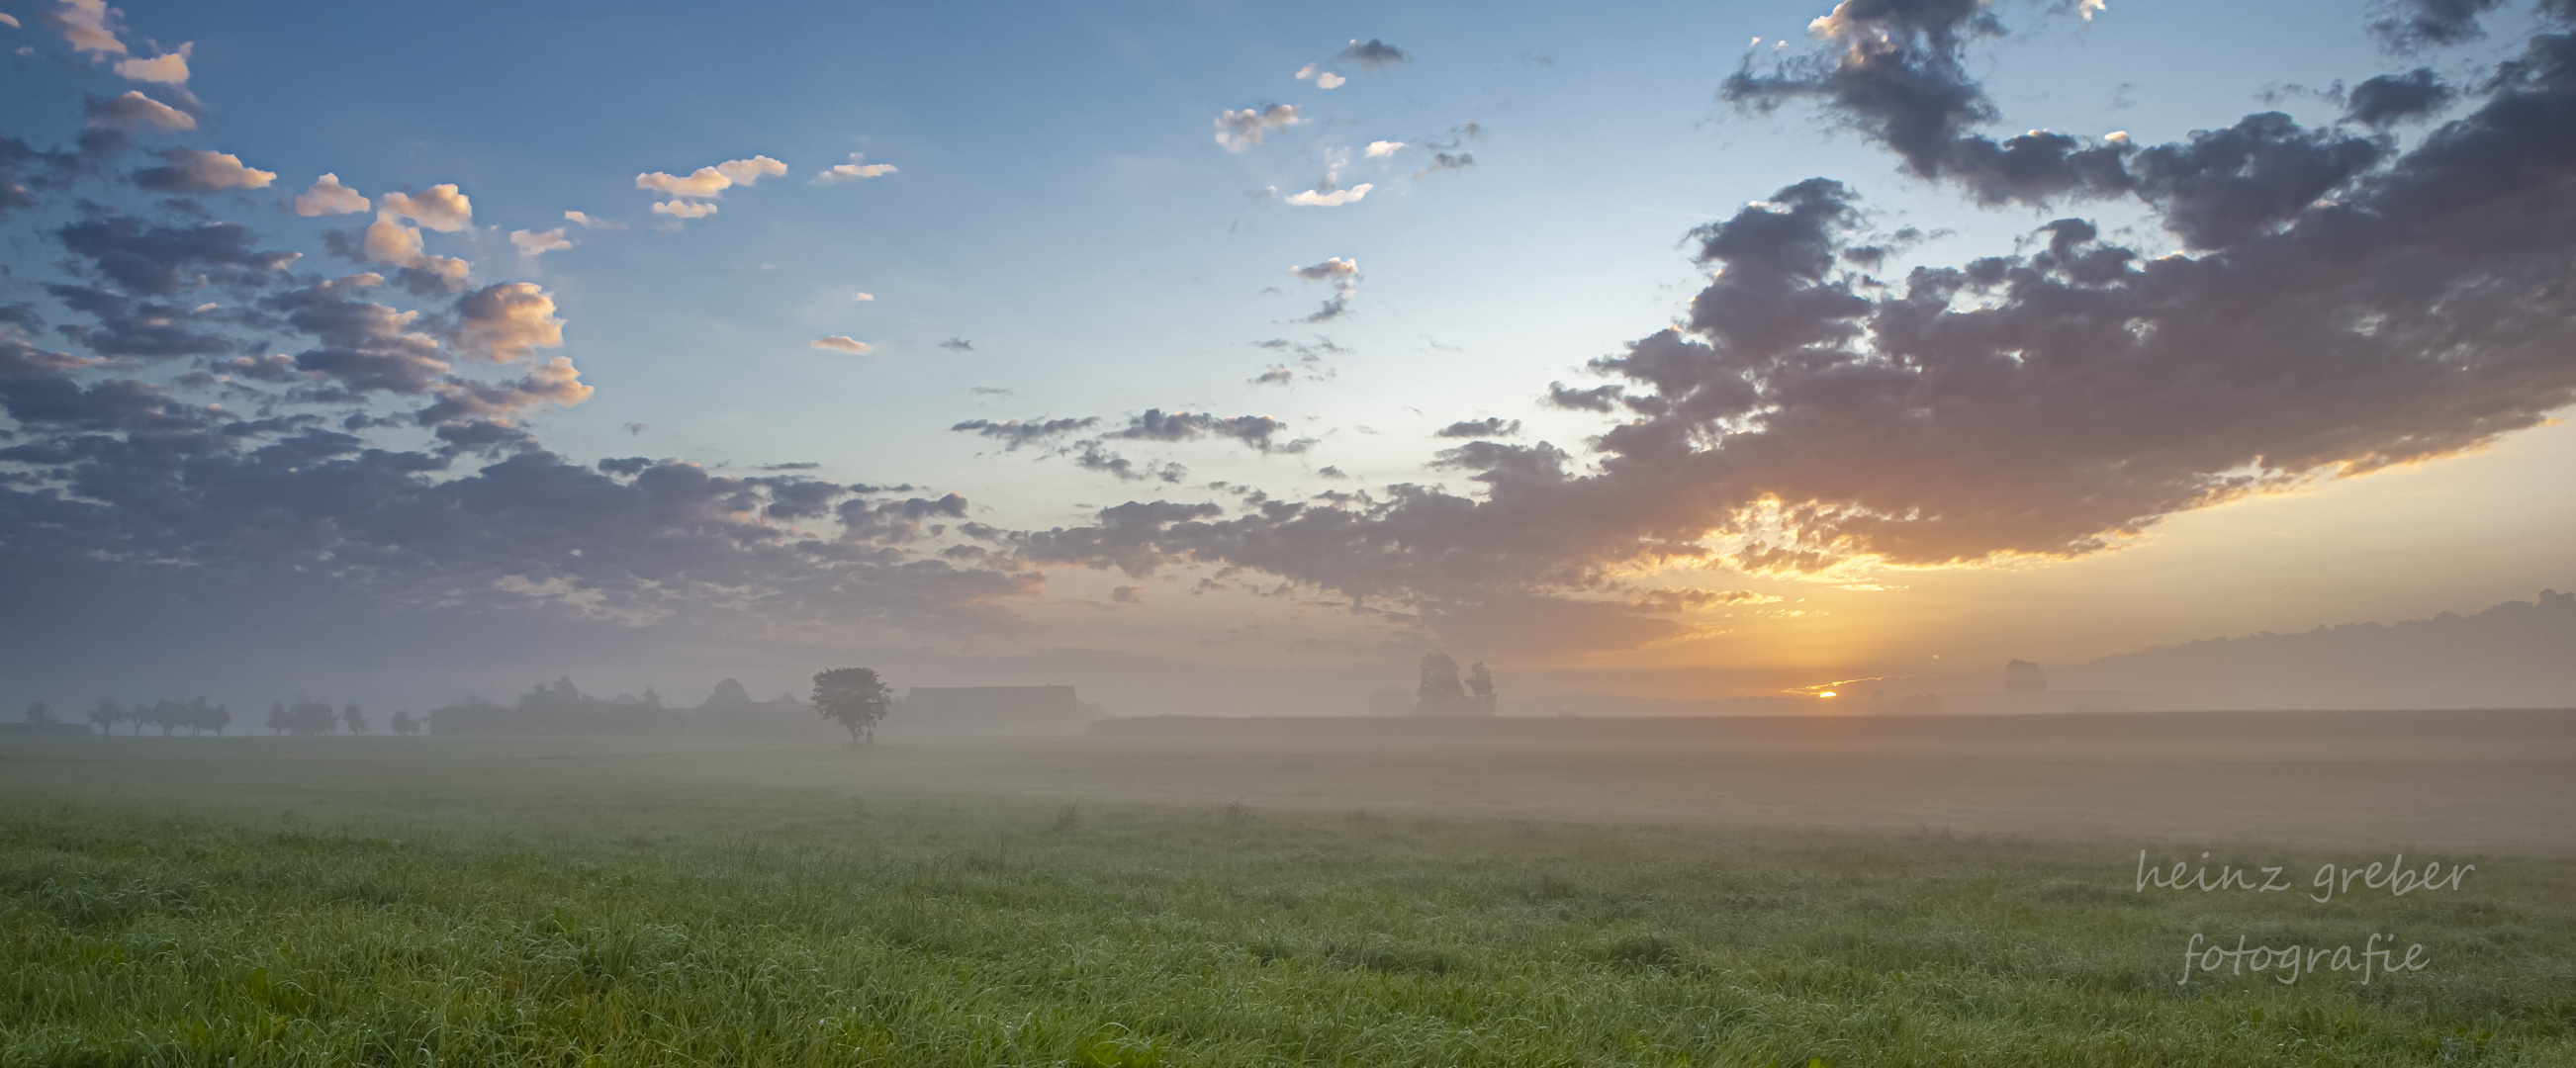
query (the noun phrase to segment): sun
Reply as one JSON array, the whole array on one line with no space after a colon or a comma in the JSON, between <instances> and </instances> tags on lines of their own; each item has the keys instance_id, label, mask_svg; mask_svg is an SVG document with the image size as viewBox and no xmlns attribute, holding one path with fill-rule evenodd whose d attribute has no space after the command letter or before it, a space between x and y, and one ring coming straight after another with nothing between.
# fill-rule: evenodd
<instances>
[{"instance_id":1,"label":"sun","mask_svg":"<svg viewBox=\"0 0 2576 1068\"><path fill-rule=\"evenodd\" d=\"M1827 690L1822 692L1818 695L1822 698L1834 698L1838 696L1837 691Z\"/></svg>"}]
</instances>

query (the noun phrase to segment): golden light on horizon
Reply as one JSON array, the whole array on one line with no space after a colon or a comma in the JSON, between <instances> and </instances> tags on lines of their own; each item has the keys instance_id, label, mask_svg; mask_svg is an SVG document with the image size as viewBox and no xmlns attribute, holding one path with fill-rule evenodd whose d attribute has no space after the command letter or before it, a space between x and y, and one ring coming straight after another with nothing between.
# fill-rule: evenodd
<instances>
[{"instance_id":1,"label":"golden light on horizon","mask_svg":"<svg viewBox=\"0 0 2576 1068\"><path fill-rule=\"evenodd\" d=\"M1834 698L1838 696L1837 691L1827 690L1818 694L1822 698Z\"/></svg>"}]
</instances>

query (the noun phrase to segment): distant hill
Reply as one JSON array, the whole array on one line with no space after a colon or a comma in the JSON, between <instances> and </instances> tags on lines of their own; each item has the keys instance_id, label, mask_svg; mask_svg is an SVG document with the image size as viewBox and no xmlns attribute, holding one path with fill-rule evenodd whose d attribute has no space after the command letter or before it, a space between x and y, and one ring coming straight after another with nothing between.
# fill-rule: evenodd
<instances>
[{"instance_id":1,"label":"distant hill","mask_svg":"<svg viewBox=\"0 0 2576 1068\"><path fill-rule=\"evenodd\" d=\"M2429 620L2341 625L2292 634L2263 633L2151 649L2050 670L2055 685L2073 689L2183 693L2238 708L2465 708L2576 707L2576 593L2542 592L2536 602L2510 601L2465 617L2446 612Z\"/></svg>"}]
</instances>

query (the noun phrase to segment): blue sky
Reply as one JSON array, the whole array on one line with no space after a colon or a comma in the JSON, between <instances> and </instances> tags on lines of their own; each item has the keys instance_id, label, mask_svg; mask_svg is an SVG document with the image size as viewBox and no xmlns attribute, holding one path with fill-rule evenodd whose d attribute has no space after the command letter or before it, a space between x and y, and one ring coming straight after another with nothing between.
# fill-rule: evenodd
<instances>
[{"instance_id":1,"label":"blue sky","mask_svg":"<svg viewBox=\"0 0 2576 1068\"><path fill-rule=\"evenodd\" d=\"M967 501L935 518L1022 532L1093 525L1097 509L1135 499L1246 505L1421 482L1478 500L1476 468L1434 462L1456 420L1519 421L1508 447L1557 446L1577 474L1600 471L1592 436L1636 417L1543 404L1551 382L1585 390L1617 380L1585 366L1680 321L1714 274L1688 235L1812 176L1843 181L1857 212L1851 243L1918 230L1877 274L2045 250L2049 220L2080 216L2142 260L2187 251L2155 200L2026 198L1982 206L1955 182L1916 174L1838 103L1792 94L1768 112L1719 98L1730 74L1835 54L1814 4L843 5L457 4L431 11L321 4L120 4L110 25L134 57L189 47L185 86L121 78L46 21L74 6L12 0L16 54L0 62L0 132L45 147L81 133L83 103L140 87L194 111L194 130L135 134L134 160L171 145L233 154L274 181L175 201L95 174L7 217L10 292L50 323L72 317L40 288L66 266L53 232L96 213L236 220L314 279L371 268L334 252L370 215L298 216L288 203L326 171L372 201L451 183L473 203L470 225L422 235L426 253L470 262L470 288L530 282L562 320L561 345L526 352L530 367L562 355L595 392L576 404L523 404L496 419L574 466L626 455L687 461L725 478L793 462L797 476ZM710 633L786 662L820 646L1011 657L1072 648L1222 665L1301 658L1382 666L1443 646L1536 672L1636 665L1925 671L1930 656L2079 658L2233 631L2468 610L2570 578L2568 554L2526 541L2572 511L2560 476L2569 435L2518 410L2407 470L2336 482L2292 469L2259 494L2147 509L2114 550L2030 548L2006 534L1935 561L1850 543L1828 568L1606 556L1584 578L1532 580L1525 560L1456 587L1371 587L1396 617L1339 612L1358 582L1330 569L1205 553L1146 570L989 544L1034 584L988 604L1013 624L925 636L873 607L860 630L812 632L671 601L626 621L701 644ZM1969 39L1955 72L1994 105L1975 137L2044 130L2158 146L2268 110L2400 153L2475 108L2480 78L2543 26L2536 12L2496 5L2473 40L2394 46L2368 24L2408 5L2116 3L2103 10L2005 2L1986 9L2009 33ZM1217 437L1108 443L1143 469L1184 464L1185 478L1129 480L1075 466L1076 433L1018 450L949 427L968 420L1095 418L1103 434L1150 410L1279 420L1269 451ZM2422 66L2461 90L2448 109L2378 130L2345 121L2344 87ZM578 577L525 576L552 591L502 611L537 644L594 625ZM1662 588L1733 596L1607 639L1583 611ZM2334 545L2298 558L2316 597L2252 600L2241 572L2282 537ZM636 178L762 158L786 170L697 200L655 197ZM167 385L209 364L102 353L84 373ZM1298 119L1251 144L1220 143L1219 115L1286 104ZM372 300L440 322L460 297L387 288ZM2428 535L2392 485L2460 495ZM2429 433L2411 424L2310 458L2334 464ZM2412 581L2387 577L2390 557L2485 560ZM1366 197L1330 208L1287 203L1327 174ZM427 422L352 430L379 449L416 448ZM508 235L560 229L571 247L522 257ZM1440 622L1512 616L1524 597L1549 606L1500 631ZM818 171L857 160L893 171L822 183ZM360 406L380 418L408 410L408 394L378 393ZM1291 273L1338 257L1358 273L1315 281ZM879 549L942 560L946 536ZM715 205L717 213L677 223L654 203ZM1402 52L1374 66L1345 51L1372 40ZM458 678L476 677L471 655L439 652ZM814 348L826 336L863 342L866 354ZM1305 320L1347 286L1339 316ZM829 525L758 516L778 532ZM1437 151L1474 163L1426 173ZM1413 541L1423 568L1453 558ZM2252 452L2193 476L2220 479ZM307 344L272 330L276 354ZM1223 591L1193 585L1231 567Z\"/></svg>"}]
</instances>

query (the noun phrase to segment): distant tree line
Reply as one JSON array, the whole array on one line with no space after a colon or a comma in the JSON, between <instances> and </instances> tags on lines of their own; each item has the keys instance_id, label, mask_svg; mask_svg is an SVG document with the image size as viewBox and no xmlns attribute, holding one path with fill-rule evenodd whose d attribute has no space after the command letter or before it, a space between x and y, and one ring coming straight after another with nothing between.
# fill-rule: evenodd
<instances>
[{"instance_id":1,"label":"distant tree line","mask_svg":"<svg viewBox=\"0 0 2576 1068\"><path fill-rule=\"evenodd\" d=\"M660 695L648 687L641 697L623 694L611 699L583 694L567 676L552 683L540 683L506 707L478 697L431 711L425 718L428 732L441 735L495 735L668 733L693 729L691 717L668 706Z\"/></svg>"},{"instance_id":2,"label":"distant tree line","mask_svg":"<svg viewBox=\"0 0 2576 1068\"><path fill-rule=\"evenodd\" d=\"M223 735L235 722L227 705L213 704L201 696L184 701L173 699L127 705L104 697L80 715L80 719L101 733L113 735L121 725L138 737L149 727L167 738L183 730L192 736ZM263 725L277 735L311 736L334 734L344 729L351 734L369 734L371 726L361 707L352 702L336 710L326 703L300 698L292 704L284 700L275 701ZM62 714L44 701L33 702L22 714L23 723L50 728L66 722ZM419 734L423 723L404 710L394 715L388 725L396 735Z\"/></svg>"}]
</instances>

